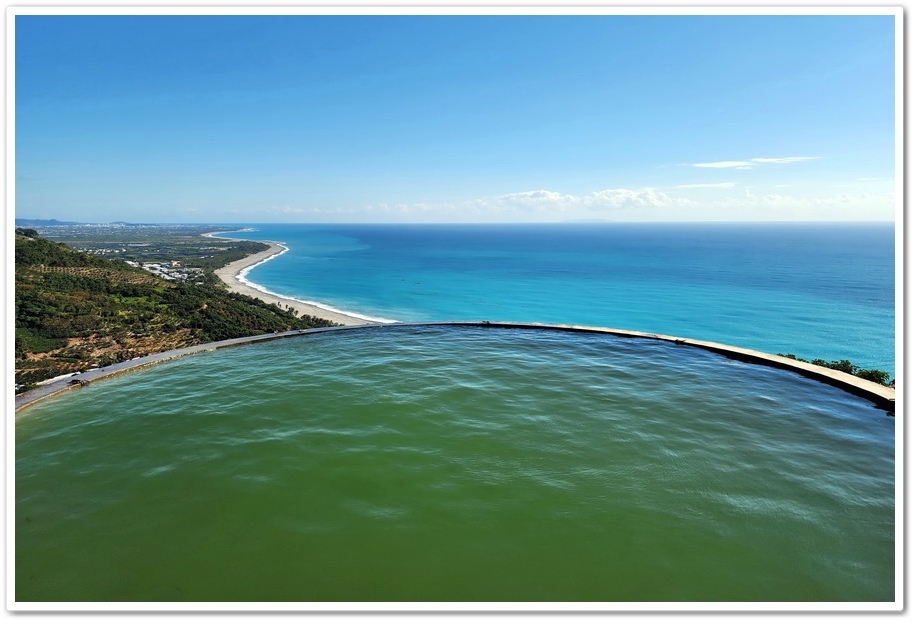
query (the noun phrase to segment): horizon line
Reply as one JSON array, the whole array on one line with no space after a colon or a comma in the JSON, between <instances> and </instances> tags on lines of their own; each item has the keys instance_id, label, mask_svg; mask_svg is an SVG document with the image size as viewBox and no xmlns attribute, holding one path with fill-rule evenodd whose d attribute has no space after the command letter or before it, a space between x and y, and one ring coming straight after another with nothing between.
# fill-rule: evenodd
<instances>
[{"instance_id":1,"label":"horizon line","mask_svg":"<svg viewBox=\"0 0 916 623\"><path fill-rule=\"evenodd\" d=\"M672 220L618 221L606 219L577 219L554 221L402 221L395 222L371 221L329 221L325 222L305 221L154 221L64 221L54 218L14 217L14 221L33 221L58 222L57 226L80 225L246 225L254 224L269 225L389 225L393 226L400 225L566 225L570 224L613 225L711 224L863 224L867 223L896 224L898 219L847 219L763 220L759 219L749 220Z\"/></svg>"}]
</instances>

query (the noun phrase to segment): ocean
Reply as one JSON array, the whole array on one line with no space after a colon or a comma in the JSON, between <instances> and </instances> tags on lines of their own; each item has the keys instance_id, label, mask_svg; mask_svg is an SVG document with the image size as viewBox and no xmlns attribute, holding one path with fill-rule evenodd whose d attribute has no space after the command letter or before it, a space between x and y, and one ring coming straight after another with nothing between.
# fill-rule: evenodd
<instances>
[{"instance_id":1,"label":"ocean","mask_svg":"<svg viewBox=\"0 0 916 623\"><path fill-rule=\"evenodd\" d=\"M725 343L772 353L793 354L806 359L847 360L864 369L877 368L895 375L895 251L893 223L843 224L601 224L487 225L244 225L249 230L224 236L281 242L291 250L249 271L246 279L262 289L370 318L404 321L479 320L575 324L629 329Z\"/></svg>"}]
</instances>

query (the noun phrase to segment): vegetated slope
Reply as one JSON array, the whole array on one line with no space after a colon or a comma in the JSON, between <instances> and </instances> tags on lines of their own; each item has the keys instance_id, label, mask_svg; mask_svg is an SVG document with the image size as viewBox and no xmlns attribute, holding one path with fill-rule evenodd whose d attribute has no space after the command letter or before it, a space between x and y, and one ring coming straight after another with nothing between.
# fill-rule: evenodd
<instances>
[{"instance_id":1,"label":"vegetated slope","mask_svg":"<svg viewBox=\"0 0 916 623\"><path fill-rule=\"evenodd\" d=\"M18 230L15 239L15 339L16 383L26 386L56 376L129 359L138 356L211 341L281 331L334 325L330 321L310 316L297 317L294 313L251 297L228 292L217 287L186 284L168 281L126 264L83 253L39 237L33 230Z\"/></svg>"}]
</instances>

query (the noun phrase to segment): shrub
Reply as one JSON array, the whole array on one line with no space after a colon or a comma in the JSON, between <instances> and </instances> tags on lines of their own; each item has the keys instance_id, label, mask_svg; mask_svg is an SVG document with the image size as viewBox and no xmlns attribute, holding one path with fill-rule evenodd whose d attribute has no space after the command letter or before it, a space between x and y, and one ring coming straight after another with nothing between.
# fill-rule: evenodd
<instances>
[{"instance_id":1,"label":"shrub","mask_svg":"<svg viewBox=\"0 0 916 623\"><path fill-rule=\"evenodd\" d=\"M890 378L890 373L876 369L862 369L847 360L842 360L829 362L822 359L814 359L809 361L792 354L786 354L778 353L779 356L785 357L794 360L809 363L823 367L840 371L873 382L888 386L894 386L894 380Z\"/></svg>"}]
</instances>

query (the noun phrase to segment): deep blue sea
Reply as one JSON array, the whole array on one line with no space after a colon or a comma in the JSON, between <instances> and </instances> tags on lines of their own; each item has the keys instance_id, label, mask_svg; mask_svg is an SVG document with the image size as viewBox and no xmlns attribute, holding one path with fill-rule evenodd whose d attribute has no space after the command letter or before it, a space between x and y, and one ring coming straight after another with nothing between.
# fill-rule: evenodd
<instances>
[{"instance_id":1,"label":"deep blue sea","mask_svg":"<svg viewBox=\"0 0 916 623\"><path fill-rule=\"evenodd\" d=\"M791 353L803 358L846 359L863 368L878 368L895 374L895 252L893 223L811 224L555 224L521 225L243 225L250 230L222 236L281 242L289 251L252 269L246 278L268 291L372 318L402 321L481 320L576 324L630 329L727 343L773 353Z\"/></svg>"}]
</instances>

